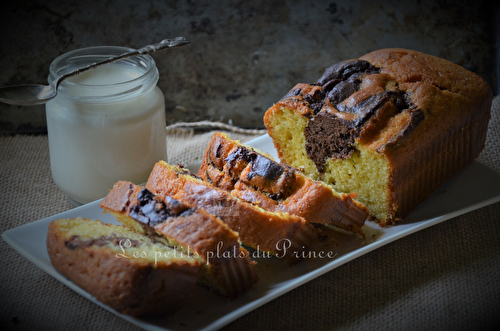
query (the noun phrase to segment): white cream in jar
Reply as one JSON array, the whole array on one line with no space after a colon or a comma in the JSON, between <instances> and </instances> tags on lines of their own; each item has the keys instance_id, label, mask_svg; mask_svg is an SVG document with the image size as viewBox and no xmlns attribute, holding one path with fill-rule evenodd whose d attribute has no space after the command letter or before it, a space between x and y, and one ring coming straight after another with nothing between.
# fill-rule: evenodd
<instances>
[{"instance_id":1,"label":"white cream in jar","mask_svg":"<svg viewBox=\"0 0 500 331\"><path fill-rule=\"evenodd\" d=\"M73 204L83 204L104 197L118 180L125 180L140 184L146 181L155 163L159 160L166 160L166 131L164 97L157 85L158 75L154 60L147 54L99 67L68 79L61 84L56 98L47 103L46 110L52 178ZM49 82L58 76L73 69L129 51L127 48L106 46L86 48L63 54L51 63Z\"/></svg>"}]
</instances>

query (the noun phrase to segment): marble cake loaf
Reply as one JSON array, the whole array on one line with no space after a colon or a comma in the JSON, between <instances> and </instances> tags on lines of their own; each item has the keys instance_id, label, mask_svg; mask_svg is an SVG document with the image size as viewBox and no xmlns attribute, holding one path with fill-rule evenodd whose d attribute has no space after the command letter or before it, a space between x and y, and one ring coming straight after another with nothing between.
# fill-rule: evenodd
<instances>
[{"instance_id":1,"label":"marble cake loaf","mask_svg":"<svg viewBox=\"0 0 500 331\"><path fill-rule=\"evenodd\" d=\"M161 198L153 194L147 189L126 181L118 181L100 204L101 208L115 216L119 222L139 233L145 234L158 235L164 238L174 247L187 248L186 254L193 254L199 257L204 263L200 276L200 283L205 285L225 296L233 298L243 293L256 283L258 278L255 268L255 263L250 260L249 253L240 246L239 236L218 218L202 209L192 207L168 196Z\"/></svg>"},{"instance_id":2,"label":"marble cake loaf","mask_svg":"<svg viewBox=\"0 0 500 331\"><path fill-rule=\"evenodd\" d=\"M198 174L201 178L217 187L227 190L234 196L268 210L286 212L303 217L309 222L330 225L354 233L363 234L362 227L369 214L366 207L354 199L355 194L340 194L336 192L328 185L322 182L313 180L291 166L274 161L271 157L249 146L244 145L223 133L218 132L213 135L205 152Z\"/></svg>"},{"instance_id":3,"label":"marble cake loaf","mask_svg":"<svg viewBox=\"0 0 500 331\"><path fill-rule=\"evenodd\" d=\"M105 224L97 220L75 218L55 220L49 224L47 238L47 249L51 264L58 272L89 293L99 301L124 314L135 316L167 316L175 312L185 304L196 287L204 262L197 257L186 254L177 254L174 248L165 240L140 234L124 226ZM158 252L163 258L156 259Z\"/></svg>"},{"instance_id":4,"label":"marble cake loaf","mask_svg":"<svg viewBox=\"0 0 500 331\"><path fill-rule=\"evenodd\" d=\"M154 194L160 197L168 196L197 208L201 208L218 217L232 229L237 232L242 243L261 252L269 252L292 263L302 260L303 253L309 251L314 241L318 239L319 234L314 227L302 217L287 213L279 212L271 212L237 198L232 195L227 191L216 187L192 174L188 169L178 166L171 165L163 161L159 161L153 168L145 187Z\"/></svg>"},{"instance_id":5,"label":"marble cake loaf","mask_svg":"<svg viewBox=\"0 0 500 331\"><path fill-rule=\"evenodd\" d=\"M359 201L368 207L372 217L382 225L394 224L424 200L440 185L477 157L484 146L492 98L491 89L482 78L458 65L441 58L406 49L382 49L365 55L358 59L344 61L327 68L321 78L313 84L298 84L265 114L264 121L281 160L294 167L301 167L311 176L329 183L339 192L357 192Z\"/></svg>"}]
</instances>

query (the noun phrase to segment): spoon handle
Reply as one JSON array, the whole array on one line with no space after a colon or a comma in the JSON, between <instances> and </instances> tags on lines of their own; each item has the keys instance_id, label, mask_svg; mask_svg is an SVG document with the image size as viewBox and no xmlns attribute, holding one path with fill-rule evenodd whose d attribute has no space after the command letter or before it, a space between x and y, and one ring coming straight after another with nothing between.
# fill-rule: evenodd
<instances>
[{"instance_id":1,"label":"spoon handle","mask_svg":"<svg viewBox=\"0 0 500 331\"><path fill-rule=\"evenodd\" d=\"M174 48L191 44L186 38L182 37L177 37L173 39L166 39L154 44L145 46L133 51L126 52L120 55L112 57L102 61L93 63L83 67L74 70L62 75L55 79L53 83L57 88L61 81L65 79L79 74L85 71L93 69L98 66L115 62L119 60L124 59L143 54L147 54L159 51L166 48Z\"/></svg>"},{"instance_id":2,"label":"spoon handle","mask_svg":"<svg viewBox=\"0 0 500 331\"><path fill-rule=\"evenodd\" d=\"M190 43L186 38L182 37L177 37L173 39L166 39L161 41L161 42L155 44L144 46L136 51L140 54L146 54L164 49L165 48L173 48L182 46L190 44Z\"/></svg>"}]
</instances>

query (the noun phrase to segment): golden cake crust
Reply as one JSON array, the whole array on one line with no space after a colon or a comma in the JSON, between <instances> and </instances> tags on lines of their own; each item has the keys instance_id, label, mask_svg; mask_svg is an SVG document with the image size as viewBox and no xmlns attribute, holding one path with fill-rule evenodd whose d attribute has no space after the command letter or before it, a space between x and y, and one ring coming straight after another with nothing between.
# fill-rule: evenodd
<instances>
[{"instance_id":1,"label":"golden cake crust","mask_svg":"<svg viewBox=\"0 0 500 331\"><path fill-rule=\"evenodd\" d=\"M164 236L176 245L180 243L183 247L187 247L192 254L197 254L205 263L204 273L201 282L215 289L222 295L233 298L244 292L258 281L258 277L255 268L255 263L250 260L249 253L240 246L238 234L232 230L218 218L202 209L197 209L168 197L160 198L150 195L146 189L127 181L118 181L107 196L100 203L101 208L112 214L123 224L137 229L136 224L146 233L153 231ZM158 214L167 216L160 220L153 220ZM155 215L149 210L151 205L155 205ZM147 210L150 214L142 211Z\"/></svg>"},{"instance_id":2,"label":"golden cake crust","mask_svg":"<svg viewBox=\"0 0 500 331\"><path fill-rule=\"evenodd\" d=\"M382 73L386 73L399 84L399 89L410 95L411 101L424 115L417 125L414 112L393 121L373 140L366 140L367 146L386 155L392 169L391 191L393 204L393 219L381 223L391 224L405 216L417 205L424 200L441 184L448 180L464 166L474 160L484 147L492 99L491 89L482 78L462 67L440 58L409 50L399 49L387 49L370 53L360 58L380 67Z\"/></svg>"},{"instance_id":3,"label":"golden cake crust","mask_svg":"<svg viewBox=\"0 0 500 331\"><path fill-rule=\"evenodd\" d=\"M365 206L355 200L355 194L338 194L323 183L312 180L294 168L285 164L275 162L271 157L231 139L228 135L218 132L213 135L205 153L198 174L202 179L228 191L233 195L243 200L259 206L267 210L285 212L300 216L312 223L317 223L335 226L348 231L362 234L361 228L368 217L369 212Z\"/></svg>"},{"instance_id":4,"label":"golden cake crust","mask_svg":"<svg viewBox=\"0 0 500 331\"><path fill-rule=\"evenodd\" d=\"M488 85L482 78L460 66L441 58L410 50L394 48L375 51L365 55L360 58L381 69L381 75L385 76L384 81L371 84L363 83L370 86L365 93L372 94L382 90L389 84L397 84L399 89L409 95L413 104L424 113L424 119L416 126L427 134L420 136L420 140L435 140L441 138L442 132L448 129L460 129L464 127L471 121L471 117L482 115L478 120L481 127L488 121L492 98L492 92ZM367 137L365 141L372 149L394 148L406 138L410 136L409 132L405 135L406 125L412 119L393 121L379 134L374 137ZM419 136L418 130L414 135Z\"/></svg>"},{"instance_id":5,"label":"golden cake crust","mask_svg":"<svg viewBox=\"0 0 500 331\"><path fill-rule=\"evenodd\" d=\"M99 301L124 314L135 316L144 316L155 315L166 316L180 309L195 287L203 262L184 261L179 259L171 260L160 260L157 265L143 259L129 258L118 258L116 252L106 248L93 245L89 246L73 247L67 243L72 239L67 236L67 231L60 225L67 220L57 220L49 223L47 238L47 249L52 266L61 274L92 295ZM83 222L94 222L82 219Z\"/></svg>"},{"instance_id":6,"label":"golden cake crust","mask_svg":"<svg viewBox=\"0 0 500 331\"><path fill-rule=\"evenodd\" d=\"M146 184L146 188L155 194L161 196L168 196L216 215L232 229L238 233L242 242L250 247L269 252L293 262L297 259L298 253L308 249L317 236L317 232L304 218L286 213L278 213L270 212L243 201L233 196L229 193L195 177L186 169L170 165L160 160L154 167ZM281 246L285 241L291 245L284 251Z\"/></svg>"}]
</instances>

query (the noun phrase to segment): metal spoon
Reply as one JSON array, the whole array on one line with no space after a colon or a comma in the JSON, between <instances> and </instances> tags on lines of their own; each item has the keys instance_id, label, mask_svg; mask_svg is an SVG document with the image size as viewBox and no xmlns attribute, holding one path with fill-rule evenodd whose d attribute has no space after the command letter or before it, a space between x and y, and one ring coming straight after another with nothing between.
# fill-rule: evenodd
<instances>
[{"instance_id":1,"label":"metal spoon","mask_svg":"<svg viewBox=\"0 0 500 331\"><path fill-rule=\"evenodd\" d=\"M105 64L113 63L121 59L124 59L139 55L158 51L167 48L173 48L191 44L188 40L183 37L177 37L173 39L166 39L156 44L148 45L136 50L124 53L118 56L112 57L100 62L94 63L84 67L76 69L55 79L50 85L40 85L34 84L0 87L0 102L9 104L26 106L44 104L56 96L59 84L65 79L79 74L83 72Z\"/></svg>"}]
</instances>

